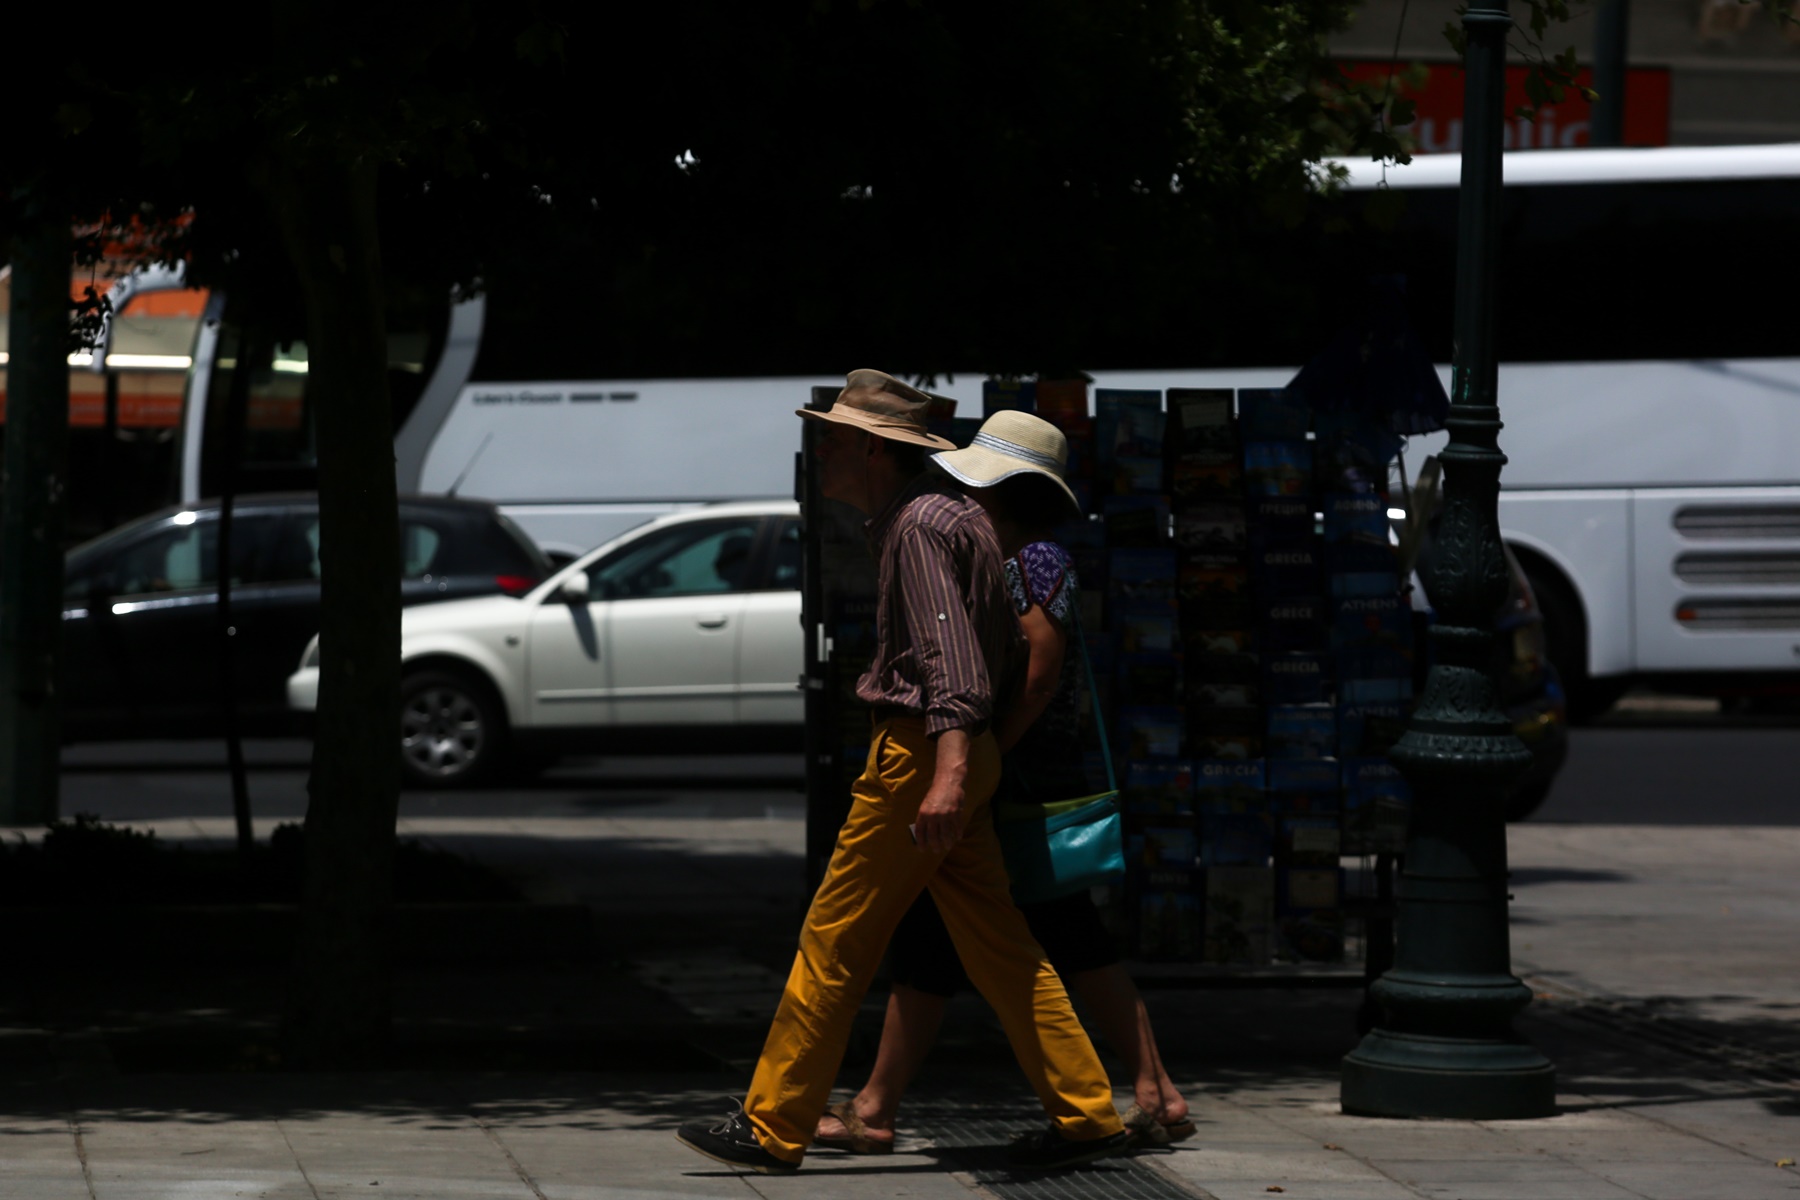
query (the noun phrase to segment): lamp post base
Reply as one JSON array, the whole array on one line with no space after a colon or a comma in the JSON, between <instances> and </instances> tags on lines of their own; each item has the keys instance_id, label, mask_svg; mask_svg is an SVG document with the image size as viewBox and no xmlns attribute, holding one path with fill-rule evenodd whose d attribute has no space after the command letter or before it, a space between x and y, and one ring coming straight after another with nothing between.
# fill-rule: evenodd
<instances>
[{"instance_id":1,"label":"lamp post base","mask_svg":"<svg viewBox=\"0 0 1800 1200\"><path fill-rule=\"evenodd\" d=\"M1538 1118L1555 1112L1555 1067L1544 1055L1523 1040L1463 1038L1398 1033L1377 1028L1366 1035L1358 1047L1343 1059L1340 1095L1343 1112L1355 1115L1483 1120Z\"/></svg>"}]
</instances>

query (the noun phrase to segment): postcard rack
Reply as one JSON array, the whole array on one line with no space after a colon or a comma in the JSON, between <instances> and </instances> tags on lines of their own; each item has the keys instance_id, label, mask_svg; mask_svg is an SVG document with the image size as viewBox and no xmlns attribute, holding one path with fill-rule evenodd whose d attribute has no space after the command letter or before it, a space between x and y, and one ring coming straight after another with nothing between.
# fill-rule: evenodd
<instances>
[{"instance_id":1,"label":"postcard rack","mask_svg":"<svg viewBox=\"0 0 1800 1200\"><path fill-rule=\"evenodd\" d=\"M1089 516L1062 533L1080 574L1082 618L1119 770L1127 834L1127 876L1105 896L1125 956L1143 986L1360 986L1391 964L1394 861L1402 849L1409 798L1404 781L1384 755L1403 730L1413 696L1415 623L1389 535L1388 436L1350 415L1316 412L1288 389L1092 390L1085 379L987 382L983 410L1026 409L1059 426L1071 443L1069 479ZM806 421L796 485L804 513L809 888L817 885L866 755L870 722L853 689L874 648L874 571L858 512L818 497L810 453L815 423ZM981 423L943 401L936 430L964 446ZM1091 721L1086 721L1091 779L1104 778ZM816 388L812 405L827 408L836 392Z\"/></svg>"}]
</instances>

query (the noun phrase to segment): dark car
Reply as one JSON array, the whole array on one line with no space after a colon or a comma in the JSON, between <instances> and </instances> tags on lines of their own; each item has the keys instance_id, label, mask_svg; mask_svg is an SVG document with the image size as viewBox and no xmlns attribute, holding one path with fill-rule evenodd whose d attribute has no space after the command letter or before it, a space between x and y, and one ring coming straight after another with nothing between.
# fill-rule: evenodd
<instances>
[{"instance_id":1,"label":"dark car","mask_svg":"<svg viewBox=\"0 0 1800 1200\"><path fill-rule=\"evenodd\" d=\"M60 674L64 739L71 741L126 737L213 736L223 729L218 616L218 504L205 503L153 513L75 548L66 557ZM243 732L269 734L290 731L295 722L286 702L286 680L320 623L319 513L315 494L247 495L236 501L233 520L231 589L235 698ZM402 605L488 594L523 595L550 574L549 562L527 536L488 502L416 496L399 502Z\"/></svg>"}]
</instances>

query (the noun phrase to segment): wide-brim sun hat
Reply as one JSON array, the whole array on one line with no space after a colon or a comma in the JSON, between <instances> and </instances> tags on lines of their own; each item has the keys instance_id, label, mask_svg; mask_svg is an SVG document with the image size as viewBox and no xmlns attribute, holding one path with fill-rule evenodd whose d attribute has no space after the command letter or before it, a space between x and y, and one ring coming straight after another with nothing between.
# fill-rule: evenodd
<instances>
[{"instance_id":1,"label":"wide-brim sun hat","mask_svg":"<svg viewBox=\"0 0 1800 1200\"><path fill-rule=\"evenodd\" d=\"M955 450L955 443L927 431L926 414L932 401L927 394L883 372L859 368L849 373L844 387L829 410L801 409L796 411L801 418L847 425L879 437L940 450Z\"/></svg>"},{"instance_id":2,"label":"wide-brim sun hat","mask_svg":"<svg viewBox=\"0 0 1800 1200\"><path fill-rule=\"evenodd\" d=\"M1013 410L1002 410L986 419L968 447L930 456L934 464L967 487L986 488L1023 475L1035 474L1049 479L1066 495L1074 515L1081 515L1081 505L1064 478L1068 456L1067 438L1056 426L1035 415Z\"/></svg>"}]
</instances>

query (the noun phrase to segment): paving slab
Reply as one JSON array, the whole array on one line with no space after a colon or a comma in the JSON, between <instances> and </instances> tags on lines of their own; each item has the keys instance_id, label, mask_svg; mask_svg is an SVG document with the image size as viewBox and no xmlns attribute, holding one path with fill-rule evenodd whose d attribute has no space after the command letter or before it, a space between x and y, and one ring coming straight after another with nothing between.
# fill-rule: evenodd
<instances>
[{"instance_id":1,"label":"paving slab","mask_svg":"<svg viewBox=\"0 0 1800 1200\"><path fill-rule=\"evenodd\" d=\"M1800 1178L1792 1170L1757 1164L1655 1163L1614 1163L1599 1164L1595 1170L1601 1177L1649 1200L1767 1200L1800 1194Z\"/></svg>"},{"instance_id":2,"label":"paving slab","mask_svg":"<svg viewBox=\"0 0 1800 1200\"><path fill-rule=\"evenodd\" d=\"M974 1171L959 1121L1028 1127L1034 1106L989 1015L963 1006L909 1101L913 1123L892 1158L867 1159L817 1152L796 1177L736 1176L675 1144L674 1126L739 1094L793 949L803 824L792 805L752 815L683 820L626 810L549 819L409 814L405 830L513 870L540 896L587 901L601 917L606 969L408 977L396 991L399 1028L455 1047L458 1038L532 1036L531 1068L344 1075L144 1073L111 1031L20 1026L9 1056L55 1086L26 1087L0 1072L0 1200L138 1200L143 1197L485 1196L539 1200L718 1200L727 1197L1025 1197L1015 1181ZM1367 1200L1795 1197L1800 1175L1777 1162L1800 1157L1800 960L1791 950L1800 912L1800 830L1531 826L1511 830L1518 968L1541 996L1519 1024L1559 1065L1558 1114L1539 1121L1398 1121L1346 1116L1337 1109L1338 1059L1355 1044L1356 991L1147 992L1165 1058L1191 1101L1199 1133L1190 1143L1136 1159L1138 1175L1193 1197ZM1034 1193L1082 1200L1123 1176L1082 1173ZM165 836L228 836L228 824L208 820L164 827ZM855 1039L839 1085L859 1083L868 1047ZM579 1063L558 1056L559 1038L599 1045ZM216 1016L195 1004L182 1017L197 1029ZM93 1190L75 1148L80 1131Z\"/></svg>"},{"instance_id":3,"label":"paving slab","mask_svg":"<svg viewBox=\"0 0 1800 1200\"><path fill-rule=\"evenodd\" d=\"M67 1119L25 1119L0 1119L0 1199L88 1200L89 1194L76 1144L77 1131Z\"/></svg>"}]
</instances>

